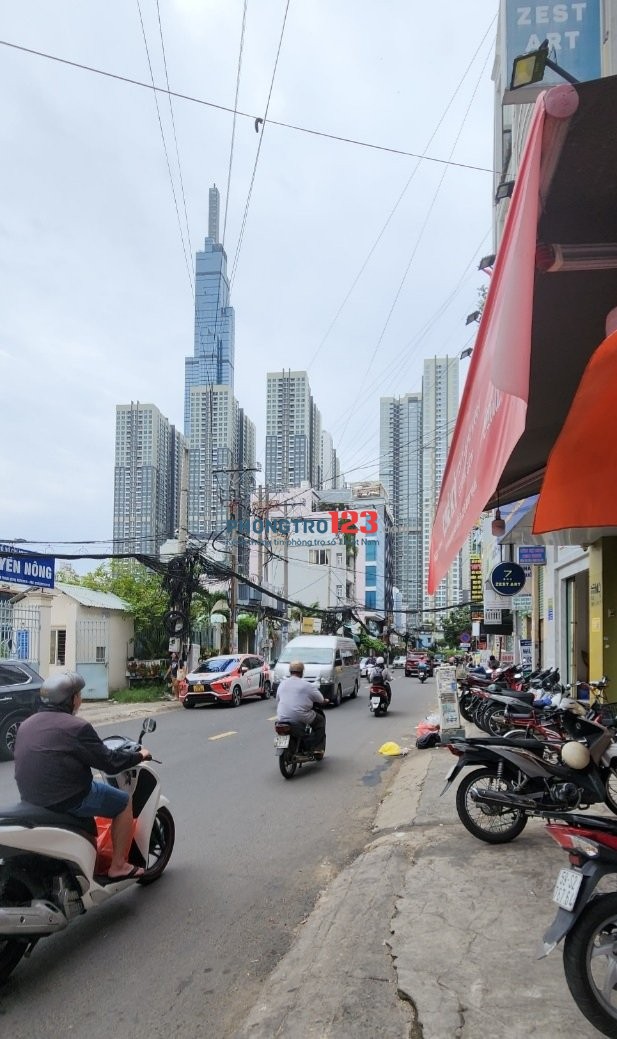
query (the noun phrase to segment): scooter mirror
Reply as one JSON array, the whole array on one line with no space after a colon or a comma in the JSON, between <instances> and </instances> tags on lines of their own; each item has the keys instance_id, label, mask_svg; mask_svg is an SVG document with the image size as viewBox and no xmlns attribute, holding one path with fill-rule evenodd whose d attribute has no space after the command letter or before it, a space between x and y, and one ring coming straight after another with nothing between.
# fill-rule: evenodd
<instances>
[{"instance_id":1,"label":"scooter mirror","mask_svg":"<svg viewBox=\"0 0 617 1039\"><path fill-rule=\"evenodd\" d=\"M142 728L143 733L152 732L156 729L157 725L155 718L146 718L143 723Z\"/></svg>"}]
</instances>

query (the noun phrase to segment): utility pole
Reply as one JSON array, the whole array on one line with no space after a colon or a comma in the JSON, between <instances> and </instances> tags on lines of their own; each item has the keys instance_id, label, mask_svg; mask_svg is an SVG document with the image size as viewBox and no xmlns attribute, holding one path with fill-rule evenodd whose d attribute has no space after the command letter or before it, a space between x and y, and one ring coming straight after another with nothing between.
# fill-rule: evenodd
<instances>
[{"instance_id":1,"label":"utility pole","mask_svg":"<svg viewBox=\"0 0 617 1039\"><path fill-rule=\"evenodd\" d=\"M230 554L230 568L232 572L230 576L230 651L233 655L238 652L237 601L237 579L236 574L238 566L238 556L237 549L239 533L237 529L231 529ZM213 470L213 474L222 473L229 475L229 519L237 520L241 504L241 498L242 476L250 472L256 472L260 471L260 465L256 467L234 467L217 469Z\"/></svg>"}]
</instances>

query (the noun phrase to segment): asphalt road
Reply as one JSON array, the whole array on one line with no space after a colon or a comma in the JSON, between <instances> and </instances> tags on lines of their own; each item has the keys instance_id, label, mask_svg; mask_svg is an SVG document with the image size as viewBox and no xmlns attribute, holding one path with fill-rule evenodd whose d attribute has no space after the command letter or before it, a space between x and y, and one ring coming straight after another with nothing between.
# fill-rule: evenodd
<instances>
[{"instance_id":1,"label":"asphalt road","mask_svg":"<svg viewBox=\"0 0 617 1039\"><path fill-rule=\"evenodd\" d=\"M282 778L273 749L273 701L247 702L237 710L209 708L161 714L147 745L164 764L157 766L176 821L176 848L164 878L147 889L134 888L71 924L65 932L41 941L29 961L23 961L0 994L0 1017L4 1032L13 1039L108 1038L126 1033L137 1039L216 1037L230 1039L259 994L259 986L291 944L296 928L310 912L319 892L364 846L377 807L397 767L397 760L380 756L377 748L388 739L409 746L415 738L415 725L435 704L434 681L423 684L396 674L391 712L384 718L374 718L368 711L367 683L363 680L359 698L327 712L327 756L322 764L303 767L290 782ZM0 804L17 800L11 763L0 763ZM99 728L103 736L119 730L117 725Z\"/></svg>"}]
</instances>

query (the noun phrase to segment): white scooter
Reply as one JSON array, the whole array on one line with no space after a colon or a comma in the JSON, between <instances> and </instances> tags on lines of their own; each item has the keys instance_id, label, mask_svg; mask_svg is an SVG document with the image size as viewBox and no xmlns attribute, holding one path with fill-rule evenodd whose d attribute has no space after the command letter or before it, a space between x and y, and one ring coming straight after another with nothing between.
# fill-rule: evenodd
<instances>
[{"instance_id":1,"label":"white scooter","mask_svg":"<svg viewBox=\"0 0 617 1039\"><path fill-rule=\"evenodd\" d=\"M145 885L158 879L168 864L174 846L175 828L168 801L161 793L159 777L147 763L143 762L130 769L104 779L131 794L134 819L134 833L128 860L134 866L143 868L145 872L137 877L111 880L105 876L111 860L110 821L105 819L82 819L25 803L6 809L0 808L0 984L5 981L24 955L29 956L39 939L65 929L75 917L89 911L135 883ZM145 719L137 744L119 735L103 740L110 749L137 750L145 733L156 729L155 719Z\"/></svg>"}]
</instances>

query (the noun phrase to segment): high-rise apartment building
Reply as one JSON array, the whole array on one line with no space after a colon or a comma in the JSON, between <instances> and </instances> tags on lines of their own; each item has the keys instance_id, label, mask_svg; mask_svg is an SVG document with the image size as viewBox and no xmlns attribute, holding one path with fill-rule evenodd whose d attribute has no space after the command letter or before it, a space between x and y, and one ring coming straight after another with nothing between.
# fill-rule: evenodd
<instances>
[{"instance_id":1,"label":"high-rise apartment building","mask_svg":"<svg viewBox=\"0 0 617 1039\"><path fill-rule=\"evenodd\" d=\"M459 399L459 357L434 357L424 361L422 392L422 521L423 543L423 590L427 587L430 539L444 472L458 411ZM428 609L454 606L460 602L461 582L460 565L458 557L432 597L424 594L424 608Z\"/></svg>"},{"instance_id":2,"label":"high-rise apartment building","mask_svg":"<svg viewBox=\"0 0 617 1039\"><path fill-rule=\"evenodd\" d=\"M332 437L326 430L322 430L321 436L320 455L320 482L319 487L322 489L335 489L341 486L341 481L340 462L336 450L333 445Z\"/></svg>"},{"instance_id":3,"label":"high-rise apartment building","mask_svg":"<svg viewBox=\"0 0 617 1039\"><path fill-rule=\"evenodd\" d=\"M321 446L322 442L321 415L312 397L307 372L285 370L267 373L267 386L265 480L267 488L278 491L291 487L299 487L302 482L308 482L310 486L317 489L321 486Z\"/></svg>"},{"instance_id":4,"label":"high-rise apartment building","mask_svg":"<svg viewBox=\"0 0 617 1039\"><path fill-rule=\"evenodd\" d=\"M134 402L116 406L113 533L113 554L129 552L156 555L162 543L168 538L173 537L180 524L180 480L184 438L154 404Z\"/></svg>"},{"instance_id":5,"label":"high-rise apartment building","mask_svg":"<svg viewBox=\"0 0 617 1039\"><path fill-rule=\"evenodd\" d=\"M380 399L380 481L386 490L393 519L393 565L394 583L400 592L402 601L409 610L421 610L423 601L422 506L422 394L408 393L400 397L385 397ZM418 625L419 615L411 613L407 615L410 629Z\"/></svg>"}]
</instances>

